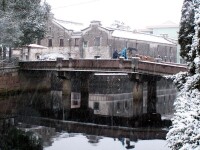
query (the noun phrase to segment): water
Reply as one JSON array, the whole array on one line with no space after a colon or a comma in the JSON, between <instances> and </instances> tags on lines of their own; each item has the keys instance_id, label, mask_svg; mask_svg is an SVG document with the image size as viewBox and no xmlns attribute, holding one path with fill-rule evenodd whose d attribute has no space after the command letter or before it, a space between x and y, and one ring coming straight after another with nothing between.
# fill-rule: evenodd
<instances>
[{"instance_id":1,"label":"water","mask_svg":"<svg viewBox=\"0 0 200 150\"><path fill-rule=\"evenodd\" d=\"M167 142L164 140L160 140L156 139L152 140L146 140L130 141L130 147L128 148L126 143L126 139L122 138L119 139L99 136L89 135L82 134L78 133L60 133L53 138L52 137L52 142L50 146L48 146L44 147L44 150L92 150L124 150L128 149L139 150L170 150L167 146Z\"/></svg>"}]
</instances>

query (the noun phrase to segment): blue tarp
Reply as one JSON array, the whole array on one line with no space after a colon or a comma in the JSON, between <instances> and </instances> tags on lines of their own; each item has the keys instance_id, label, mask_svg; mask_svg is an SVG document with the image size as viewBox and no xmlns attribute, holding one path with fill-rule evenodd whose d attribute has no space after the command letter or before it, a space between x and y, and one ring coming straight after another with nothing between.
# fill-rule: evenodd
<instances>
[{"instance_id":1,"label":"blue tarp","mask_svg":"<svg viewBox=\"0 0 200 150\"><path fill-rule=\"evenodd\" d=\"M125 58L126 60L127 58L127 48L126 48L122 49L122 51L120 52L120 56Z\"/></svg>"}]
</instances>

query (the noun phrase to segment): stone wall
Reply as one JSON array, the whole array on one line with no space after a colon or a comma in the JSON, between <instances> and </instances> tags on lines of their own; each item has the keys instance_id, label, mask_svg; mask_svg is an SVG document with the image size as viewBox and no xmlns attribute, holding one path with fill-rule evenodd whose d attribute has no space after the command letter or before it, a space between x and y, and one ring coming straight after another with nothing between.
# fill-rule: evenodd
<instances>
[{"instance_id":1,"label":"stone wall","mask_svg":"<svg viewBox=\"0 0 200 150\"><path fill-rule=\"evenodd\" d=\"M45 71L19 71L20 88L23 91L46 91L51 89L51 72Z\"/></svg>"},{"instance_id":2,"label":"stone wall","mask_svg":"<svg viewBox=\"0 0 200 150\"><path fill-rule=\"evenodd\" d=\"M15 92L19 90L20 90L20 82L18 74L18 70L17 68L9 69L4 68L0 70L0 93L5 94L8 92Z\"/></svg>"},{"instance_id":3,"label":"stone wall","mask_svg":"<svg viewBox=\"0 0 200 150\"><path fill-rule=\"evenodd\" d=\"M95 56L99 56L102 58L112 58L112 54L116 49L119 53L123 48L128 47L136 48L138 51L132 51L132 53L129 57L135 56L137 54L142 55L146 55L155 58L160 58L164 61L169 62L177 62L177 49L176 45L171 44L173 45L158 43L150 42L133 39L113 37L112 34L113 30L102 27L100 21L93 21L88 28L84 29L79 32L74 32L71 30L65 29L58 24L52 22L54 21L49 21L48 28L49 30L47 36L43 39L42 39L40 44L48 47L49 52L54 52L56 51L60 53L64 53L65 55L69 55L69 57L76 58L94 58ZM52 41L52 46L49 47L48 42L50 38ZM60 46L60 39L63 39L63 46ZM96 43L96 38L99 38L99 44Z\"/></svg>"}]
</instances>

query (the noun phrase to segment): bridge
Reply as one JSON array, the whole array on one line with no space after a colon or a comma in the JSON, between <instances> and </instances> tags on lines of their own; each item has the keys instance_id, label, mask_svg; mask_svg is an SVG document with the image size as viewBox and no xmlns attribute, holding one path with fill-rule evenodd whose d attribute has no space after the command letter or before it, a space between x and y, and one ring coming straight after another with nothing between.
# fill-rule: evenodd
<instances>
[{"instance_id":1,"label":"bridge","mask_svg":"<svg viewBox=\"0 0 200 150\"><path fill-rule=\"evenodd\" d=\"M21 71L22 70L51 70L68 72L72 71L87 72L98 72L117 73L115 72L122 73L133 73L159 76L176 74L177 73L181 71L185 71L187 70L185 65L171 63L161 62L156 62L140 60L137 56L131 60L124 60L123 58L119 59L73 59L71 58L68 60L57 59L57 61L27 61L21 62L19 63Z\"/></svg>"},{"instance_id":2,"label":"bridge","mask_svg":"<svg viewBox=\"0 0 200 150\"><path fill-rule=\"evenodd\" d=\"M147 82L147 114L153 114L157 113L156 107L157 103L157 91L156 93L157 81L163 76L175 74L181 71L187 71L186 66L179 64L160 62L147 61L139 59L138 57L134 57L130 60L118 59L74 59L64 60L59 58L55 61L27 61L19 62L19 67L21 76L21 80L27 88L38 89L41 87L45 87L49 88L57 101L56 103L60 105L60 109L64 109L65 115L63 118L66 118L68 110L75 108L79 108L82 110L87 110L89 106L89 102L91 101L94 103L90 106L99 110L93 112L98 115L116 116L114 117L123 116L128 117L141 116L143 113L143 88L144 82ZM95 92L97 84L101 84L102 88L105 89L112 88L108 85L112 84L113 91L112 94L106 93L106 90ZM121 105L123 105L122 109L128 109L125 100L132 109L126 110L120 114L117 108L121 109ZM101 106L95 105L100 101L104 102L104 110L101 110ZM118 104L117 94L121 96L121 104ZM119 86L123 86L128 89L125 93ZM105 78L106 75L111 77ZM91 94L91 89L94 93ZM80 103L79 107L76 105ZM103 73L104 77L101 77Z\"/></svg>"}]
</instances>

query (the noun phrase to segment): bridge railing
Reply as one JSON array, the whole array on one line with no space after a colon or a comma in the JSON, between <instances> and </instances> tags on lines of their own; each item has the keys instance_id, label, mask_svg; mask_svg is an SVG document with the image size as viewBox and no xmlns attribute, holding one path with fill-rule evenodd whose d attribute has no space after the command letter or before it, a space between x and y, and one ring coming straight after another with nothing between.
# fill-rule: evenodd
<instances>
[{"instance_id":1,"label":"bridge railing","mask_svg":"<svg viewBox=\"0 0 200 150\"><path fill-rule=\"evenodd\" d=\"M175 73L187 71L187 67L184 65L168 63L162 63L146 61L139 61L138 64L137 68L137 72L141 72L151 74L158 74L158 73L162 75L177 74Z\"/></svg>"},{"instance_id":2,"label":"bridge railing","mask_svg":"<svg viewBox=\"0 0 200 150\"><path fill-rule=\"evenodd\" d=\"M23 69L61 69L65 68L77 70L92 70L96 69L101 70L118 70L131 69L131 61L120 59L71 59L67 60L57 59L57 61L29 61L20 62L20 68Z\"/></svg>"},{"instance_id":3,"label":"bridge railing","mask_svg":"<svg viewBox=\"0 0 200 150\"><path fill-rule=\"evenodd\" d=\"M187 71L187 70L186 66L178 64L177 64L158 62L147 61L141 60L137 57L133 58L131 59L133 60L124 60L123 58L117 59L71 59L67 60L57 59L57 61L38 61L20 62L19 65L21 69L34 70L54 70L73 71L86 71L84 70L91 71L95 71L99 72L104 71L110 71L127 72L132 73L130 72L143 73L155 75L168 75L175 74L181 71Z\"/></svg>"}]
</instances>

